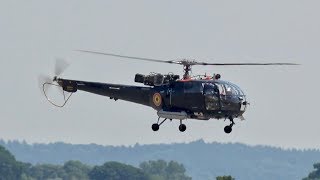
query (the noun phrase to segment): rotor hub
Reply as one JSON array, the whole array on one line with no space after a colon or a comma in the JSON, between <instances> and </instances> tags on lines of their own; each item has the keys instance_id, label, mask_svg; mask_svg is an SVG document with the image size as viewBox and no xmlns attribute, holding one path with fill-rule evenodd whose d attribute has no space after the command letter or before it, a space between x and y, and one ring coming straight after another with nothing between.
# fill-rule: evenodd
<instances>
[{"instance_id":1,"label":"rotor hub","mask_svg":"<svg viewBox=\"0 0 320 180\"><path fill-rule=\"evenodd\" d=\"M186 79L190 78L191 66L192 65L184 65L183 69L184 71L183 79Z\"/></svg>"}]
</instances>

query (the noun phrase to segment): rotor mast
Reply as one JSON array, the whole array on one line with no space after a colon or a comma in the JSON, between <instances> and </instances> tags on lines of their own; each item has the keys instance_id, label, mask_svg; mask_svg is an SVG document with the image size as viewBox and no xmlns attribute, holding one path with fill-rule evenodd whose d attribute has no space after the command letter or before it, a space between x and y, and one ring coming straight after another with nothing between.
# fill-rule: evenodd
<instances>
[{"instance_id":1,"label":"rotor mast","mask_svg":"<svg viewBox=\"0 0 320 180\"><path fill-rule=\"evenodd\" d=\"M185 64L187 65L183 65L184 75L183 74L183 79L189 79L190 77L190 73L189 73L191 70L191 65L189 64Z\"/></svg>"},{"instance_id":2,"label":"rotor mast","mask_svg":"<svg viewBox=\"0 0 320 180\"><path fill-rule=\"evenodd\" d=\"M175 64L178 64L183 66L183 70L184 74L183 75L183 79L190 79L191 76L192 66L197 64L198 63L194 60L190 59L181 59L183 60L174 61Z\"/></svg>"}]
</instances>

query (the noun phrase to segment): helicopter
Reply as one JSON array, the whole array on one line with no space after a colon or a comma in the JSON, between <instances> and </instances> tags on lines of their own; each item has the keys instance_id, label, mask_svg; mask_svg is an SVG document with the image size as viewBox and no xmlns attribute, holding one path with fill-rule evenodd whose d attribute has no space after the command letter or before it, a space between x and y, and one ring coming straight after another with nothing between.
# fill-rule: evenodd
<instances>
[{"instance_id":1,"label":"helicopter","mask_svg":"<svg viewBox=\"0 0 320 180\"><path fill-rule=\"evenodd\" d=\"M188 119L199 120L221 119L228 120L230 123L224 127L224 132L228 134L232 132L232 129L235 124L234 119L244 120L243 116L249 104L243 91L235 84L221 79L221 74L191 76L192 66L200 65L205 66L259 66L282 65L300 65L295 63L213 63L201 62L191 59L167 60L139 57L84 50L76 50L76 51L113 57L161 63L174 64L183 66L183 76L172 73L165 74L157 73L152 73L145 75L139 73L135 74L134 81L143 85L138 86L84 81L78 80L66 79L59 77L65 69L68 64L61 60L56 61L55 74L53 78L45 78L42 88L44 94L47 100L56 107L64 107L72 95L79 90L107 97L116 101L121 100L127 101L151 107L157 111L158 120L151 127L153 131L158 131L161 125L168 120L180 120L179 131L184 132L187 128L183 121ZM61 88L64 100L63 104L57 104L50 99L47 94L48 86L55 86Z\"/></svg>"}]
</instances>

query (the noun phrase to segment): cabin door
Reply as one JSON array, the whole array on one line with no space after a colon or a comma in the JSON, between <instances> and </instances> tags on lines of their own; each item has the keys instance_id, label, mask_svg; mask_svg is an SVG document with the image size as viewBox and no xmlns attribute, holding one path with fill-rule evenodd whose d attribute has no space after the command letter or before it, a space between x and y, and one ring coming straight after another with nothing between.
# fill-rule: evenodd
<instances>
[{"instance_id":1,"label":"cabin door","mask_svg":"<svg viewBox=\"0 0 320 180\"><path fill-rule=\"evenodd\" d=\"M205 83L203 84L204 90L203 88L204 102L206 110L211 111L221 110L221 101L220 94L218 86L212 83Z\"/></svg>"}]
</instances>

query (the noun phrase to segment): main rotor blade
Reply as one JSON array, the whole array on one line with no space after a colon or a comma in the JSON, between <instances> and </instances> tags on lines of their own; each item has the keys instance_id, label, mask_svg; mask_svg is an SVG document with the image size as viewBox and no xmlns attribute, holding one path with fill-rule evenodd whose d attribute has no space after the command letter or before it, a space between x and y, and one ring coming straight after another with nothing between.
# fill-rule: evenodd
<instances>
[{"instance_id":1,"label":"main rotor blade","mask_svg":"<svg viewBox=\"0 0 320 180\"><path fill-rule=\"evenodd\" d=\"M84 50L75 50L80 52L89 53L103 55L117 57L131 59L147 61L155 62L166 63L175 64L179 64L179 62L177 62L170 60L164 60L148 58L140 57L128 56L115 54L109 53L100 52Z\"/></svg>"},{"instance_id":2,"label":"main rotor blade","mask_svg":"<svg viewBox=\"0 0 320 180\"><path fill-rule=\"evenodd\" d=\"M164 60L148 58L131 56L119 55L120 54L107 53L94 51L82 50L75 50L77 51L87 53L103 55L117 57L131 59L147 61L165 63L175 64L186 65L207 65L226 66L247 66L254 65L258 66L265 65L299 65L301 64L291 63L213 63L199 62L192 60L185 59L179 60Z\"/></svg>"},{"instance_id":3,"label":"main rotor blade","mask_svg":"<svg viewBox=\"0 0 320 180\"><path fill-rule=\"evenodd\" d=\"M193 65L208 65L223 66L248 66L252 65L256 66L271 65L299 65L301 64L291 63L209 63L201 62L197 62Z\"/></svg>"}]
</instances>

